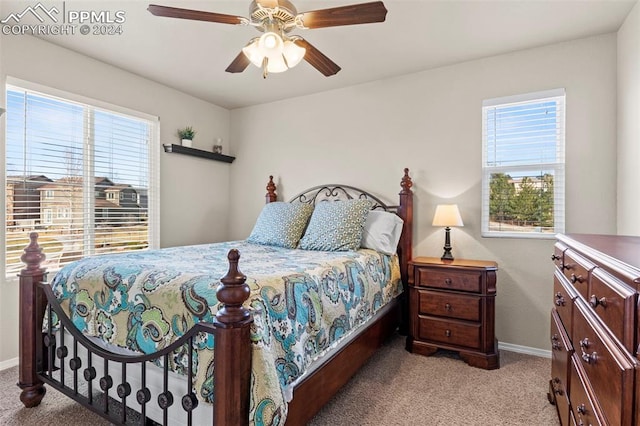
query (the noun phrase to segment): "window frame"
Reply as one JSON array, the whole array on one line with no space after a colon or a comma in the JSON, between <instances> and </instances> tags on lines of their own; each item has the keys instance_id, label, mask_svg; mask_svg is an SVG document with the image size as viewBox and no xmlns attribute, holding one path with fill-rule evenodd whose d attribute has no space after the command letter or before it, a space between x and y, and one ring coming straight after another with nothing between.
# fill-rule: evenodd
<instances>
[{"instance_id":1,"label":"window frame","mask_svg":"<svg viewBox=\"0 0 640 426\"><path fill-rule=\"evenodd\" d=\"M97 111L126 116L148 121L150 126L148 157L149 165L149 176L148 199L146 221L148 228L148 249L158 249L160 245L160 149L160 122L159 117L102 101L12 77L7 75L5 83L5 104L7 100L7 93L11 90L24 90L35 94L58 99L63 102L67 102L83 104ZM0 253L0 275L8 279L6 267L7 252L4 248ZM3 178L6 183L6 169L7 153L5 149L1 151L4 169ZM84 190L94 194L93 182L86 181ZM95 209L95 197L88 197L90 201L90 211ZM93 238L91 235L85 235L85 246L89 246ZM6 240L6 218L5 216L3 235ZM51 209L51 220L49 224L53 223L54 213ZM5 209L6 211L6 195L3 190ZM89 230L94 224L92 218Z\"/></svg>"},{"instance_id":2,"label":"window frame","mask_svg":"<svg viewBox=\"0 0 640 426\"><path fill-rule=\"evenodd\" d=\"M483 100L482 108L482 184L481 223L481 236L492 238L517 238L554 239L556 234L565 232L565 205L566 199L565 195L566 133L566 90L562 88ZM488 165L487 152L488 148L487 125L487 110L491 108L510 106L520 104L549 101L554 100L560 104L562 108L557 114L557 119L559 130L556 142L556 161L551 163L539 162L507 166ZM523 172L533 170L544 172L552 172L554 177L554 205L553 232L518 232L489 230L490 202L490 184L492 174L497 173Z\"/></svg>"}]
</instances>

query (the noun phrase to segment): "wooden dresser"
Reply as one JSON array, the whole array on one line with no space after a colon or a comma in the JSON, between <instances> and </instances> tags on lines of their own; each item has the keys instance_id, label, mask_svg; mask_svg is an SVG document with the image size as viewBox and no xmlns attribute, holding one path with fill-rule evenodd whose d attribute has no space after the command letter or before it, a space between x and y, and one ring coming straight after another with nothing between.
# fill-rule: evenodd
<instances>
[{"instance_id":1,"label":"wooden dresser","mask_svg":"<svg viewBox=\"0 0 640 426\"><path fill-rule=\"evenodd\" d=\"M499 369L499 354L494 330L495 316L496 276L497 264L491 261L465 260L443 261L439 258L417 257L410 262L409 277L410 332L407 341L407 349L412 352L424 355L431 355L441 348L459 352L461 358L473 366L488 369Z\"/></svg>"},{"instance_id":2,"label":"wooden dresser","mask_svg":"<svg viewBox=\"0 0 640 426\"><path fill-rule=\"evenodd\" d=\"M556 405L561 425L640 425L640 370L637 356L640 340L638 294L640 287L640 237L571 234L558 236L551 259L555 264L551 333L552 361L549 400Z\"/></svg>"}]
</instances>

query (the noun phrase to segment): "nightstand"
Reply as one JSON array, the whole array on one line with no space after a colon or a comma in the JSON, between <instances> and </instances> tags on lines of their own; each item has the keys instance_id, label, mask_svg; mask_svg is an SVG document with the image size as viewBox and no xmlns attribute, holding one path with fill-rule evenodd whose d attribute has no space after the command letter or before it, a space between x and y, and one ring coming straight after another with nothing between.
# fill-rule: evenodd
<instances>
[{"instance_id":1,"label":"nightstand","mask_svg":"<svg viewBox=\"0 0 640 426\"><path fill-rule=\"evenodd\" d=\"M487 369L499 369L499 358L498 343L495 337L495 304L497 263L490 261L456 259L452 261L444 261L439 258L419 257L412 260L409 267L409 302L410 328L407 340L407 351L427 356L435 353L440 348L459 352L461 358L472 366Z\"/></svg>"}]
</instances>

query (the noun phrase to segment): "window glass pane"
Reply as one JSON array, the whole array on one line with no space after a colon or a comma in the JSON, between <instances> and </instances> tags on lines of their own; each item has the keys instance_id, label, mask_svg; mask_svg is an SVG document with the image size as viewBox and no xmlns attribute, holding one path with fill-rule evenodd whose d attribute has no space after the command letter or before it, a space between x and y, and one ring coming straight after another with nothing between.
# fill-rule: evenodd
<instances>
[{"instance_id":1,"label":"window glass pane","mask_svg":"<svg viewBox=\"0 0 640 426\"><path fill-rule=\"evenodd\" d=\"M487 148L487 166L508 166L523 165L535 163L553 163L557 161L557 154L556 145L558 134L558 111L555 100L537 103L513 105L502 107L491 108L487 110L486 132Z\"/></svg>"},{"instance_id":2,"label":"window glass pane","mask_svg":"<svg viewBox=\"0 0 640 426\"><path fill-rule=\"evenodd\" d=\"M526 171L514 173L491 173L489 180L489 231L499 231L520 233L528 232L554 233L554 171Z\"/></svg>"},{"instance_id":3,"label":"window glass pane","mask_svg":"<svg viewBox=\"0 0 640 426\"><path fill-rule=\"evenodd\" d=\"M149 168L145 167L149 157L150 126L146 122L103 111L94 111L94 161L96 181L95 188L95 247L97 253L125 250L148 248L147 196L149 179Z\"/></svg>"},{"instance_id":4,"label":"window glass pane","mask_svg":"<svg viewBox=\"0 0 640 426\"><path fill-rule=\"evenodd\" d=\"M23 249L28 243L28 234L35 230L40 234L39 242L48 257L44 266L54 271L64 264L90 254L147 248L149 244L148 201L151 168L149 151L153 122L95 108L89 105L59 99L11 86L7 87L6 140L6 275L13 274L23 267L20 258Z\"/></svg>"}]
</instances>

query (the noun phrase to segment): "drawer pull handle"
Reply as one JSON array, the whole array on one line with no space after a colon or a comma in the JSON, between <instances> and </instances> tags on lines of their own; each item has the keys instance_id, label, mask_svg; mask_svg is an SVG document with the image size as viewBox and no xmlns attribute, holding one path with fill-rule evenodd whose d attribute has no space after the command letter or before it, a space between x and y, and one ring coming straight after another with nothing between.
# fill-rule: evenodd
<instances>
[{"instance_id":1,"label":"drawer pull handle","mask_svg":"<svg viewBox=\"0 0 640 426\"><path fill-rule=\"evenodd\" d=\"M588 364L595 364L597 361L597 353L595 352L589 354L583 351L582 356L583 361L587 363Z\"/></svg>"},{"instance_id":2,"label":"drawer pull handle","mask_svg":"<svg viewBox=\"0 0 640 426\"><path fill-rule=\"evenodd\" d=\"M451 311L451 305L448 303L446 303L444 307L446 311Z\"/></svg>"},{"instance_id":3,"label":"drawer pull handle","mask_svg":"<svg viewBox=\"0 0 640 426\"><path fill-rule=\"evenodd\" d=\"M451 331L447 329L445 332L445 336L447 337L450 337L451 335Z\"/></svg>"},{"instance_id":4,"label":"drawer pull handle","mask_svg":"<svg viewBox=\"0 0 640 426\"><path fill-rule=\"evenodd\" d=\"M561 292L557 292L555 295L556 301L555 299L555 304L558 306L565 306L565 300Z\"/></svg>"},{"instance_id":5,"label":"drawer pull handle","mask_svg":"<svg viewBox=\"0 0 640 426\"><path fill-rule=\"evenodd\" d=\"M589 348L590 344L591 344L588 338L586 337L578 342L581 348L585 349Z\"/></svg>"},{"instance_id":6,"label":"drawer pull handle","mask_svg":"<svg viewBox=\"0 0 640 426\"><path fill-rule=\"evenodd\" d=\"M582 283L584 282L584 278L580 275L571 274L570 279L573 284L574 284L577 282Z\"/></svg>"},{"instance_id":7,"label":"drawer pull handle","mask_svg":"<svg viewBox=\"0 0 640 426\"><path fill-rule=\"evenodd\" d=\"M606 308L607 304L607 300L606 297L604 297L597 299L596 295L592 295L590 299L590 305L595 309L599 305L605 308Z\"/></svg>"},{"instance_id":8,"label":"drawer pull handle","mask_svg":"<svg viewBox=\"0 0 640 426\"><path fill-rule=\"evenodd\" d=\"M556 254L552 254L551 259L553 261L560 260L560 256L554 255Z\"/></svg>"},{"instance_id":9,"label":"drawer pull handle","mask_svg":"<svg viewBox=\"0 0 640 426\"><path fill-rule=\"evenodd\" d=\"M557 350L561 350L562 348L562 346L560 342L559 341L559 336L556 334L555 334L551 337L552 345L552 349Z\"/></svg>"},{"instance_id":10,"label":"drawer pull handle","mask_svg":"<svg viewBox=\"0 0 640 426\"><path fill-rule=\"evenodd\" d=\"M450 285L452 284L452 280L450 278L446 278L444 281L446 285Z\"/></svg>"},{"instance_id":11,"label":"drawer pull handle","mask_svg":"<svg viewBox=\"0 0 640 426\"><path fill-rule=\"evenodd\" d=\"M575 269L573 268L577 265L573 264L564 264L563 267L563 269L568 270Z\"/></svg>"},{"instance_id":12,"label":"drawer pull handle","mask_svg":"<svg viewBox=\"0 0 640 426\"><path fill-rule=\"evenodd\" d=\"M587 411L585 404L579 404L577 407L578 414L579 413L583 415L586 415Z\"/></svg>"},{"instance_id":13,"label":"drawer pull handle","mask_svg":"<svg viewBox=\"0 0 640 426\"><path fill-rule=\"evenodd\" d=\"M553 380L552 384L553 392L558 395L563 395L563 392L560 379L557 377L556 376Z\"/></svg>"}]
</instances>

